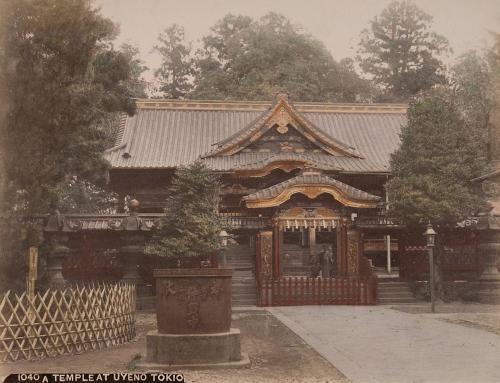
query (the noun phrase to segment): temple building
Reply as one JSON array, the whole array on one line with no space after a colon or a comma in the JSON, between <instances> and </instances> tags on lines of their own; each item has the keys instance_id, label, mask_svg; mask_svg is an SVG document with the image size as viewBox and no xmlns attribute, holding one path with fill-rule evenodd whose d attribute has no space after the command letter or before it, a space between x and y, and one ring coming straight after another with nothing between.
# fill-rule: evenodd
<instances>
[{"instance_id":1,"label":"temple building","mask_svg":"<svg viewBox=\"0 0 500 383\"><path fill-rule=\"evenodd\" d=\"M150 234L156 220L163 214L165 191L177 168L198 160L221 174L223 183L220 213L227 218L229 232L238 243L225 252L223 260L236 269L235 275L247 280L261 276L278 279L284 276L310 276L315 273L314 265L319 263L322 277L359 275L371 267L381 275L406 280L427 268L423 234L418 232L417 239L408 239L404 227L386 217L387 202L391 199L385 192L384 185L390 176L390 155L399 147L401 126L406 122L406 104L326 104L293 102L284 94L278 94L272 102L170 100L137 100L137 114L121 118L114 147L105 154L110 163L110 185L123 201L130 198L140 201L130 214L124 210L109 216L70 215L50 221L46 228L47 234L61 237L63 245L52 255L48 270L70 280L80 267L90 267L86 257L96 263L103 259L113 259L122 269L122 278L147 281L147 260L141 253L143 244ZM459 257L459 271L477 273L480 267L475 252L475 238L458 234L457 249L449 247L455 266Z\"/></svg>"}]
</instances>

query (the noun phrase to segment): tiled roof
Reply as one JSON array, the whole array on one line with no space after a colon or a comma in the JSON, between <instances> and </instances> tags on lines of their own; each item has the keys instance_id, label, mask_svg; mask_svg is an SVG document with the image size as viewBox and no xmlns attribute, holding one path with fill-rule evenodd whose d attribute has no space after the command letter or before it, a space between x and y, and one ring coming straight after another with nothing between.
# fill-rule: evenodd
<instances>
[{"instance_id":1,"label":"tiled roof","mask_svg":"<svg viewBox=\"0 0 500 383\"><path fill-rule=\"evenodd\" d=\"M136 116L128 117L120 130L120 135L115 147L107 151L105 155L114 169L161 168L170 168L188 164L214 149L214 145L234 135L257 118L270 107L271 103L254 102L163 101L159 100L139 101ZM371 104L328 104L294 103L294 107L308 120L330 137L354 148L364 158L358 158L339 156L335 157L324 154L309 154L317 160L347 172L388 172L390 155L399 145L400 126L406 122L405 105ZM256 161L267 161L272 153L249 153L241 152L233 156L206 159L207 164L218 170L227 170Z\"/></svg>"},{"instance_id":2,"label":"tiled roof","mask_svg":"<svg viewBox=\"0 0 500 383\"><path fill-rule=\"evenodd\" d=\"M387 171L383 165L376 163L369 159L365 159L341 156L332 156L327 154L315 153L294 153L290 152L284 153L270 153L254 152L252 153L240 153L230 156L210 157L202 159L204 163L211 168L222 171L247 170L252 170L259 169L273 162L283 160L304 161L312 166L320 169L343 172L364 173L374 173L383 171Z\"/></svg>"},{"instance_id":3,"label":"tiled roof","mask_svg":"<svg viewBox=\"0 0 500 383\"><path fill-rule=\"evenodd\" d=\"M249 139L256 133L267 125L267 129L271 129L267 122L272 115L280 109L282 112L294 115L301 125L307 129L309 133L316 137L320 141L327 144L327 150L334 148L342 153L346 154L350 157L360 157L355 151L355 148L343 143L331 136L323 130L317 128L314 124L307 120L302 113L298 113L286 94L278 94L275 98L271 107L264 112L256 119L236 133L216 144L215 148L204 156L213 156L224 152L232 148L238 151L242 149L240 144Z\"/></svg>"},{"instance_id":4,"label":"tiled roof","mask_svg":"<svg viewBox=\"0 0 500 383\"><path fill-rule=\"evenodd\" d=\"M248 201L270 199L275 197L288 188L301 185L330 185L343 192L348 197L355 200L370 201L379 201L381 197L373 195L358 189L332 178L322 174L302 174L295 177L265 189L260 190L255 193L243 197L243 200Z\"/></svg>"}]
</instances>

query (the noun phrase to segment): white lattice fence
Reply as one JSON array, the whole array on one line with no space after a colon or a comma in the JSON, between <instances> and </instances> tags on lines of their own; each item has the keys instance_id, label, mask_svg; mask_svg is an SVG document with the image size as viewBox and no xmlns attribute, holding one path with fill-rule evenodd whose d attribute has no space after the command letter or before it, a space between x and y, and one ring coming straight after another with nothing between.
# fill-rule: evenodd
<instances>
[{"instance_id":1,"label":"white lattice fence","mask_svg":"<svg viewBox=\"0 0 500 383\"><path fill-rule=\"evenodd\" d=\"M135 286L126 284L107 284L94 286L76 286L61 290L48 290L43 293L37 293L32 300L24 293L20 295L10 292L5 293L1 298L0 307L0 359L3 363L18 360L32 360L99 349L129 341L135 337Z\"/></svg>"}]
</instances>

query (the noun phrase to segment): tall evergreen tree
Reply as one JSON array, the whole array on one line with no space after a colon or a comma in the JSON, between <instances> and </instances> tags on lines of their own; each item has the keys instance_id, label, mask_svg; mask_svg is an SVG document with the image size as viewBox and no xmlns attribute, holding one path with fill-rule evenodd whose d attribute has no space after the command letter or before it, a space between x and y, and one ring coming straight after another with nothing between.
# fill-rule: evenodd
<instances>
[{"instance_id":1,"label":"tall evergreen tree","mask_svg":"<svg viewBox=\"0 0 500 383\"><path fill-rule=\"evenodd\" d=\"M304 101L355 101L359 96L370 97L370 88L368 82L360 79L349 61L336 62L322 43L308 34L304 33L284 16L274 13L269 13L257 21L245 16L236 16L228 14L213 27L210 34L203 38L203 48L197 53L196 64L197 71L194 80L195 88L189 97L205 99L239 99L270 100L276 92L287 91L293 99Z\"/></svg>"},{"instance_id":2,"label":"tall evergreen tree","mask_svg":"<svg viewBox=\"0 0 500 383\"><path fill-rule=\"evenodd\" d=\"M391 169L393 178L387 184L390 206L390 214L413 228L413 232L424 231L423 224L429 221L433 223L438 232L435 262L435 273L438 297L444 298L441 267L444 248L448 236L459 221L479 213L487 209L485 197L471 180L485 173L488 165L486 150L484 116L473 111L471 105L476 102L465 96L467 93L481 95L478 90L482 81L481 76L464 79L462 69L471 67L468 57L455 66L454 89L437 88L409 104L407 125L402 128L401 147L391 156Z\"/></svg>"},{"instance_id":3,"label":"tall evergreen tree","mask_svg":"<svg viewBox=\"0 0 500 383\"><path fill-rule=\"evenodd\" d=\"M374 80L384 93L383 100L407 101L411 97L419 92L430 89L433 85L445 83L444 63L439 58L450 50L447 39L431 30L432 17L419 8L409 0L391 2L379 16L374 18L371 22L370 28L362 31L358 59L361 69Z\"/></svg>"},{"instance_id":4,"label":"tall evergreen tree","mask_svg":"<svg viewBox=\"0 0 500 383\"><path fill-rule=\"evenodd\" d=\"M452 66L450 73L450 83L454 98L457 108L461 113L469 133L469 139L473 141L477 148L477 155L481 160L486 159L488 155L490 115L494 104L494 93L492 81L492 74L494 70L494 65L489 62L488 58L480 55L475 51L469 51L459 57L457 63Z\"/></svg>"},{"instance_id":5,"label":"tall evergreen tree","mask_svg":"<svg viewBox=\"0 0 500 383\"><path fill-rule=\"evenodd\" d=\"M190 45L185 42L184 32L184 28L176 24L164 29L166 30L158 36L160 44L153 48L160 53L162 61L160 68L156 70L155 74L160 84L159 91L162 92L162 96L166 98L176 99L185 97L188 92L192 89L191 77L193 73L191 50Z\"/></svg>"},{"instance_id":6,"label":"tall evergreen tree","mask_svg":"<svg viewBox=\"0 0 500 383\"><path fill-rule=\"evenodd\" d=\"M469 127L452 95L447 90L433 91L433 93L411 103L408 112L408 123L402 128L400 148L391 156L391 169L393 177L388 183L391 214L409 224L417 224L429 221L441 224L454 224L458 221L475 214L485 207L483 198L473 187L470 180L483 174L487 164L486 156L481 154L477 143L471 136Z\"/></svg>"},{"instance_id":7,"label":"tall evergreen tree","mask_svg":"<svg viewBox=\"0 0 500 383\"><path fill-rule=\"evenodd\" d=\"M219 201L220 183L219 176L200 162L196 162L188 166L177 169L176 174L167 191L165 215L161 220L159 228L155 234L153 241L147 247L147 253L163 256L175 257L198 256L210 256L220 247L219 234L224 224L219 214Z\"/></svg>"},{"instance_id":8,"label":"tall evergreen tree","mask_svg":"<svg viewBox=\"0 0 500 383\"><path fill-rule=\"evenodd\" d=\"M0 261L10 266L2 268L2 281L12 281L12 277L20 277L13 269L17 264L11 260L24 260L24 246L38 243L39 239L23 217L44 213L60 204L65 189L73 179L103 187L107 178L107 164L102 155L108 143L109 130L102 128L102 122L108 120L110 113L126 112L131 114L135 111L126 85L131 71L125 56L111 47L117 30L111 21L102 17L86 0L19 0L14 2L4 2L0 22L4 29L0 51L0 81L5 85L8 110L0 132L5 171L2 181L2 223L0 233Z\"/></svg>"},{"instance_id":9,"label":"tall evergreen tree","mask_svg":"<svg viewBox=\"0 0 500 383\"><path fill-rule=\"evenodd\" d=\"M120 47L120 50L123 54L128 62L130 69L130 77L126 82L126 86L130 93L131 97L138 98L146 98L147 96L146 90L148 85L146 81L142 76L143 73L149 69L139 57L139 49L132 45L127 43L123 43Z\"/></svg>"}]
</instances>

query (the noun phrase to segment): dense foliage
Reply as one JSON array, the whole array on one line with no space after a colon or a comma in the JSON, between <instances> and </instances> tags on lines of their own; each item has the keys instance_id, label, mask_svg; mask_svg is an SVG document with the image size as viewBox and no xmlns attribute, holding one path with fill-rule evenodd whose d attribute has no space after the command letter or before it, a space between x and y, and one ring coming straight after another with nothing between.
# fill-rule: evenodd
<instances>
[{"instance_id":1,"label":"dense foliage","mask_svg":"<svg viewBox=\"0 0 500 383\"><path fill-rule=\"evenodd\" d=\"M200 99L270 100L278 92L286 90L294 100L307 101L352 101L369 98L371 89L368 82L359 78L354 69L352 60L347 59L337 63L322 43L308 34L304 33L283 16L275 13L269 13L257 21L245 16L227 15L213 26L210 33L202 39L203 46L191 61L189 45L184 42L182 28L175 26L168 29L160 39L161 45L156 48L163 55L162 67L157 71L163 85L163 96L172 98L185 97Z\"/></svg>"},{"instance_id":2,"label":"dense foliage","mask_svg":"<svg viewBox=\"0 0 500 383\"><path fill-rule=\"evenodd\" d=\"M94 198L104 188L107 180L107 164L101 155L111 141L108 121L121 112L134 113L134 108L127 85L130 75L130 66L126 55L113 49L112 42L116 34L115 26L93 9L88 0L19 0L3 3L0 23L4 28L0 49L0 80L5 87L6 115L0 133L4 166L2 177L2 225L0 235L1 262L13 265L8 259L23 259L26 244L37 244L36 236L23 218L38 214L45 214L53 208L73 205L68 201L78 188L77 199L80 203L87 194ZM1 267L6 277L20 275L5 267ZM95 211L97 206L93 203L87 207Z\"/></svg>"},{"instance_id":3,"label":"dense foliage","mask_svg":"<svg viewBox=\"0 0 500 383\"><path fill-rule=\"evenodd\" d=\"M379 16L373 19L370 28L362 31L358 58L361 69L373 79L383 92L382 100L397 101L406 101L412 96L421 91L429 90L433 85L445 83L445 76L444 65L438 57L449 51L447 39L430 30L432 17L420 9L412 1L405 0L391 2Z\"/></svg>"},{"instance_id":4,"label":"dense foliage","mask_svg":"<svg viewBox=\"0 0 500 383\"><path fill-rule=\"evenodd\" d=\"M130 70L129 78L125 82L126 86L130 93L130 96L136 98L147 98L147 92L148 84L142 76L143 73L149 69L139 57L139 49L132 45L127 43L123 43L120 47L120 51L124 56L129 64Z\"/></svg>"},{"instance_id":5,"label":"dense foliage","mask_svg":"<svg viewBox=\"0 0 500 383\"><path fill-rule=\"evenodd\" d=\"M484 94L478 90L481 85L474 86L468 80L481 81L480 74L465 78L459 75L466 68L470 69L472 56L467 56L456 67L455 90L439 89L431 92L410 104L408 112L408 124L402 128L401 145L391 158L392 178L388 185L391 213L411 225L429 221L438 223L453 224L460 220L475 214L486 208L484 198L475 187L471 180L485 173L488 165L487 150L487 139L488 119L467 103L472 102L485 106L486 117L490 111L487 106L490 92L485 84ZM474 100L466 95L476 95Z\"/></svg>"},{"instance_id":6,"label":"dense foliage","mask_svg":"<svg viewBox=\"0 0 500 383\"><path fill-rule=\"evenodd\" d=\"M159 52L162 58L162 62L160 68L155 71L155 75L160 85L159 90L164 98L176 99L185 97L192 88L191 76L194 72L190 45L185 42L184 29L180 25L175 24L165 29L166 30L158 36L160 44L155 46L154 49Z\"/></svg>"},{"instance_id":7,"label":"dense foliage","mask_svg":"<svg viewBox=\"0 0 500 383\"><path fill-rule=\"evenodd\" d=\"M174 257L199 256L207 256L211 255L220 248L219 235L223 227L223 223L218 211L220 184L219 176L200 162L196 162L188 166L178 168L175 176L167 191L165 215L162 219L153 239L146 249L147 253L163 256Z\"/></svg>"}]
</instances>

